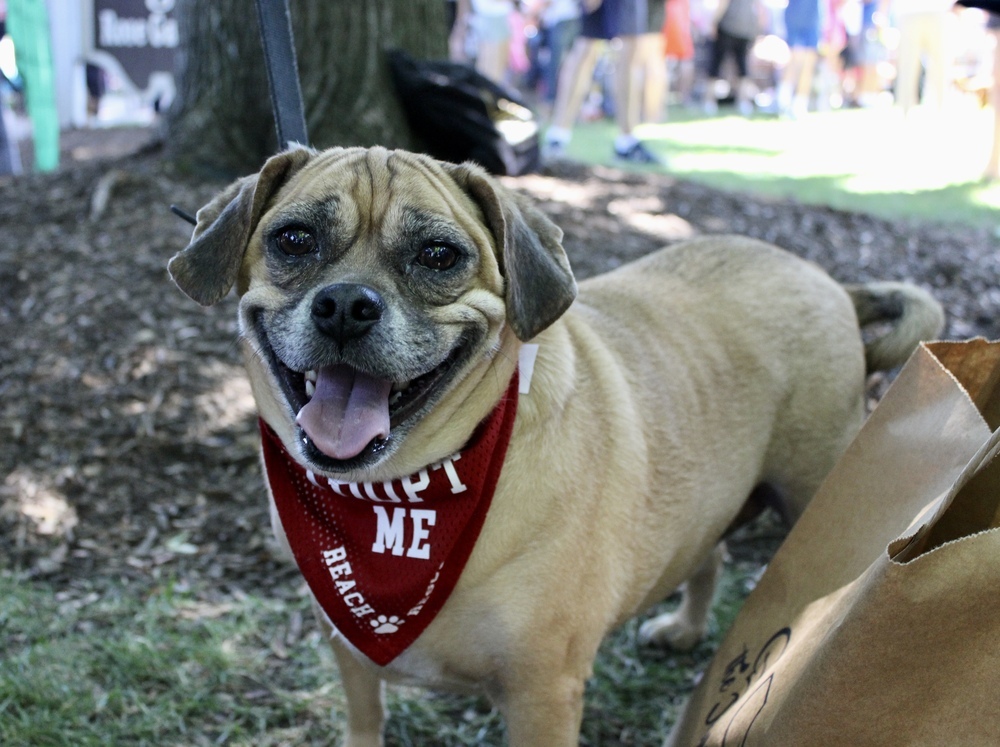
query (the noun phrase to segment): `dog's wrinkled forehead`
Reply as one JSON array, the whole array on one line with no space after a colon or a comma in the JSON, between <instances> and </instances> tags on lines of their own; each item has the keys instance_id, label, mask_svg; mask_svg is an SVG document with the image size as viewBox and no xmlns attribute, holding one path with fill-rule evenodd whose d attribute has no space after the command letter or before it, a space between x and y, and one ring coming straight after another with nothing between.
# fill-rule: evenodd
<instances>
[{"instance_id":1,"label":"dog's wrinkled forehead","mask_svg":"<svg viewBox=\"0 0 1000 747\"><path fill-rule=\"evenodd\" d=\"M449 235L458 232L482 248L490 247L490 234L478 204L435 162L404 152L374 148L323 152L312 159L279 191L262 223L264 230L275 221L300 219L314 221L356 241L375 238L391 241L413 233L441 233L440 238L463 238Z\"/></svg>"}]
</instances>

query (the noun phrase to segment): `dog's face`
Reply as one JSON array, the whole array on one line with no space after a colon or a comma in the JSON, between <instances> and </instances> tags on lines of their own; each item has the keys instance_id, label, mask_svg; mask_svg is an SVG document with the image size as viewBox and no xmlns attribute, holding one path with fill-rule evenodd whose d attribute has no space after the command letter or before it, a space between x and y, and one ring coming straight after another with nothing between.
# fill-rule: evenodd
<instances>
[{"instance_id":1,"label":"dog's face","mask_svg":"<svg viewBox=\"0 0 1000 747\"><path fill-rule=\"evenodd\" d=\"M530 339L561 315L575 296L575 284L560 243L562 231L476 167L447 165L406 152L355 148L320 152L298 147L270 159L259 174L238 181L200 211L191 244L169 262L171 274L183 291L203 305L219 301L234 284L240 296L241 329L257 403L301 461L315 471L336 474L361 474L389 460L416 425L472 371L496 354L506 325L521 340Z\"/></svg>"}]
</instances>

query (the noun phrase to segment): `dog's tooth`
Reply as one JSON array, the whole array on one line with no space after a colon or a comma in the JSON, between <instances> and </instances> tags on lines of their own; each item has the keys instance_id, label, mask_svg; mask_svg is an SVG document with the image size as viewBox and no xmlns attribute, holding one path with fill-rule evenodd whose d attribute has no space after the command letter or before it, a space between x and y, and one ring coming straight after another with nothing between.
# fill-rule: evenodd
<instances>
[{"instance_id":1,"label":"dog's tooth","mask_svg":"<svg viewBox=\"0 0 1000 747\"><path fill-rule=\"evenodd\" d=\"M411 386L412 382L410 381L403 382L398 382L393 384L392 391L396 393L400 393L406 390Z\"/></svg>"},{"instance_id":2,"label":"dog's tooth","mask_svg":"<svg viewBox=\"0 0 1000 747\"><path fill-rule=\"evenodd\" d=\"M315 392L315 386L314 381L307 378L305 382L305 392L307 396L311 398Z\"/></svg>"},{"instance_id":3,"label":"dog's tooth","mask_svg":"<svg viewBox=\"0 0 1000 747\"><path fill-rule=\"evenodd\" d=\"M314 370L309 370L305 372L304 376L307 382L315 383L318 378L318 373Z\"/></svg>"}]
</instances>

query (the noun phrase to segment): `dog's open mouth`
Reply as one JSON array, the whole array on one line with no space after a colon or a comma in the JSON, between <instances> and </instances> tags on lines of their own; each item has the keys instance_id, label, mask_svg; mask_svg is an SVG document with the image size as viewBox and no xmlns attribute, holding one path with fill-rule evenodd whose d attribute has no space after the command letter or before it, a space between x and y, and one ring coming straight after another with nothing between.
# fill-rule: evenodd
<instances>
[{"instance_id":1,"label":"dog's open mouth","mask_svg":"<svg viewBox=\"0 0 1000 747\"><path fill-rule=\"evenodd\" d=\"M302 372L296 371L284 364L270 346L266 345L274 371L301 431L307 455L321 467L339 471L359 466L384 449L391 438L394 429L420 410L444 381L459 359L465 346L460 343L441 364L424 374L407 381L392 381L365 373L347 364L332 365Z\"/></svg>"}]
</instances>

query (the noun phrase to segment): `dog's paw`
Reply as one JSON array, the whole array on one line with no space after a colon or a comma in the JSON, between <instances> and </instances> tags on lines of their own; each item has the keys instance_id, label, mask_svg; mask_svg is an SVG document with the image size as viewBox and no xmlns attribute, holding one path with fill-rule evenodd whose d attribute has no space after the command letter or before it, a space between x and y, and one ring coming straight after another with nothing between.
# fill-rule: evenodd
<instances>
[{"instance_id":1,"label":"dog's paw","mask_svg":"<svg viewBox=\"0 0 1000 747\"><path fill-rule=\"evenodd\" d=\"M643 644L665 646L677 651L685 652L693 650L703 637L704 631L692 626L674 613L657 616L647 621L641 625L638 634L639 641Z\"/></svg>"},{"instance_id":2,"label":"dog's paw","mask_svg":"<svg viewBox=\"0 0 1000 747\"><path fill-rule=\"evenodd\" d=\"M380 634L388 634L397 632L400 625L405 621L400 618L395 616L380 615L369 623L375 628L374 632Z\"/></svg>"}]
</instances>

